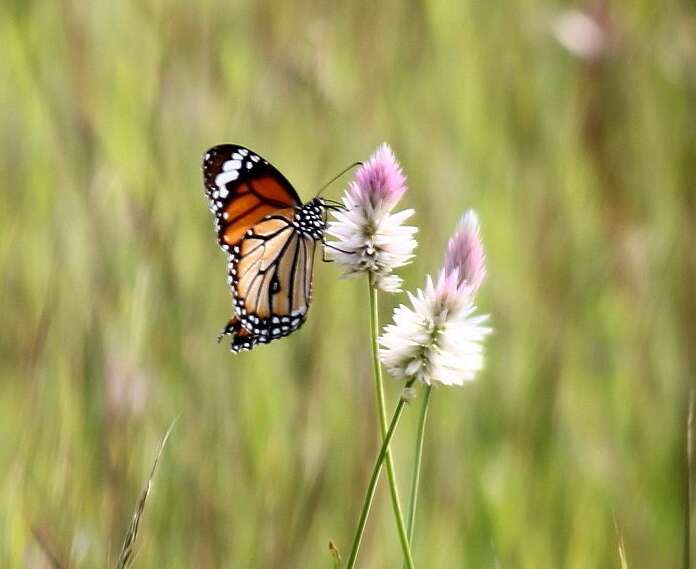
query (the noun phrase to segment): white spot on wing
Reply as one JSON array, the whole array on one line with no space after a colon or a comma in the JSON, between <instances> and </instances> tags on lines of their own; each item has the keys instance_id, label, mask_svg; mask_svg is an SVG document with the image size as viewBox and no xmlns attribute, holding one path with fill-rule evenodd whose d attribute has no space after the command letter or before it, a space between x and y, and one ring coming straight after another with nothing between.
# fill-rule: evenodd
<instances>
[{"instance_id":1,"label":"white spot on wing","mask_svg":"<svg viewBox=\"0 0 696 569\"><path fill-rule=\"evenodd\" d=\"M239 177L239 172L235 170L223 172L217 175L215 179L215 183L218 187L222 188L228 183L235 180Z\"/></svg>"},{"instance_id":2,"label":"white spot on wing","mask_svg":"<svg viewBox=\"0 0 696 569\"><path fill-rule=\"evenodd\" d=\"M223 171L236 170L240 169L242 164L241 160L227 160L223 165Z\"/></svg>"}]
</instances>

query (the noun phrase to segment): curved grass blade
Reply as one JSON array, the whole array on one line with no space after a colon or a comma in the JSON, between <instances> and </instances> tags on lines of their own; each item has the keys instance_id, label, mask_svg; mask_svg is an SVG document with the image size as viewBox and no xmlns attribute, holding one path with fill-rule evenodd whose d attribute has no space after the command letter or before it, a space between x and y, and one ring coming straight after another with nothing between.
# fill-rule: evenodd
<instances>
[{"instance_id":1,"label":"curved grass blade","mask_svg":"<svg viewBox=\"0 0 696 569\"><path fill-rule=\"evenodd\" d=\"M152 488L152 482L163 450L173 428L176 422L176 418L170 426L164 436L160 444L147 482L141 494L128 529L123 542L116 566L116 569L129 569L132 567L135 554L135 545L144 508Z\"/></svg>"}]
</instances>

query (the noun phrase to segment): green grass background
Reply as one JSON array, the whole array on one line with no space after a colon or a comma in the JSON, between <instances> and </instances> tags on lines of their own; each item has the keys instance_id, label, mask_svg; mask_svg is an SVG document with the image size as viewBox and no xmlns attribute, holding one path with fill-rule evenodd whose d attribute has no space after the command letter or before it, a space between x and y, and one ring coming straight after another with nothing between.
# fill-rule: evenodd
<instances>
[{"instance_id":1,"label":"green grass background","mask_svg":"<svg viewBox=\"0 0 696 569\"><path fill-rule=\"evenodd\" d=\"M663 569L683 563L685 503L684 443L686 402L696 369L696 11L688 0L607 2L604 8L612 49L601 62L575 58L554 40L548 24L567 3L537 0L475 1L291 2L4 0L0 6L0 272L0 567L48 568L47 549L71 567L111 567L163 432L181 414L163 457L143 523L136 568L330 568L329 539L347 554L378 441L368 354L366 282L339 280L338 266L318 263L310 319L300 333L237 357L214 340L231 311L224 256L217 246L201 183L200 156L207 147L223 142L245 143L278 165L306 200L334 173L388 141L404 165L411 187L402 204L415 208L420 241L417 260L402 273L410 290L438 267L447 238L464 210L473 206L480 214L490 271L479 300L496 328L487 345L487 369L474 384L434 392L425 451L422 500L414 552L418 568L618 568L617 527L624 538L630 567ZM384 486L380 487L359 567L397 567L401 556ZM407 412L395 444L402 494L406 494L416 412ZM382 298L383 322L403 296ZM400 387L389 380L387 394L392 405ZM336 198L343 189L339 182L326 195Z\"/></svg>"}]
</instances>

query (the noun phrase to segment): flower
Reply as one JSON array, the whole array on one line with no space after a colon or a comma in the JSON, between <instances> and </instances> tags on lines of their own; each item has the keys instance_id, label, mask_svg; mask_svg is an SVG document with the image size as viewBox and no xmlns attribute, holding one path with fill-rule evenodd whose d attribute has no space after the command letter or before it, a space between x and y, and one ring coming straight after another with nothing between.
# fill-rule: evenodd
<instances>
[{"instance_id":1,"label":"flower","mask_svg":"<svg viewBox=\"0 0 696 569\"><path fill-rule=\"evenodd\" d=\"M476 373L483 367L483 352L482 341L492 330L484 325L489 315L474 315L476 309L467 293L462 294L462 288L458 286L456 272L446 277L442 272L436 285L428 275L424 289L418 289L415 294L408 293L411 307L401 305L394 310L393 324L387 326L379 340L381 360L390 374L397 379L408 379L415 378L428 385L436 382L446 385L460 385L475 378Z\"/></svg>"},{"instance_id":2,"label":"flower","mask_svg":"<svg viewBox=\"0 0 696 569\"><path fill-rule=\"evenodd\" d=\"M599 61L606 55L610 48L610 30L606 15L600 12L594 14L574 9L564 11L554 18L551 27L551 32L556 41L572 55L584 61L593 62Z\"/></svg>"},{"instance_id":3,"label":"flower","mask_svg":"<svg viewBox=\"0 0 696 569\"><path fill-rule=\"evenodd\" d=\"M485 325L489 315L477 315L473 298L485 275L485 256L479 235L477 218L472 210L463 217L446 250L444 261L436 282L428 275L424 288L408 294L411 306L401 305L395 309L392 324L388 325L379 339L381 361L392 376L399 379L417 379L423 383L430 385L435 382L445 385L460 385L475 378L476 374L483 366L483 340L493 330Z\"/></svg>"},{"instance_id":4,"label":"flower","mask_svg":"<svg viewBox=\"0 0 696 569\"><path fill-rule=\"evenodd\" d=\"M334 219L329 223L326 233L336 239L327 243L331 258L344 267L346 277L355 277L368 273L377 287L388 292L397 292L402 282L399 276L391 274L393 269L405 265L411 261L416 244L414 237L417 229L403 224L414 212L411 208L395 213L390 213L406 191L405 176L390 147L383 143L366 163L362 165L349 185L342 199L345 209L333 212Z\"/></svg>"},{"instance_id":5,"label":"flower","mask_svg":"<svg viewBox=\"0 0 696 569\"><path fill-rule=\"evenodd\" d=\"M472 297L478 290L486 275L485 260L485 255L482 242L480 238L478 217L473 210L469 210L461 219L456 231L448 243L443 262L443 268L446 274L458 271L459 285L468 288Z\"/></svg>"}]
</instances>

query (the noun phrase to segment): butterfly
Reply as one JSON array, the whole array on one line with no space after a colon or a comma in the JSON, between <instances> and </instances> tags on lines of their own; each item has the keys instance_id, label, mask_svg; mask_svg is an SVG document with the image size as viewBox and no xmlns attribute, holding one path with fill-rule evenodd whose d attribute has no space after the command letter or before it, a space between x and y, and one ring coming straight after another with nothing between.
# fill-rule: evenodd
<instances>
[{"instance_id":1,"label":"butterfly","mask_svg":"<svg viewBox=\"0 0 696 569\"><path fill-rule=\"evenodd\" d=\"M218 341L227 335L232 336L230 350L235 353L251 349L258 344L265 344L293 333L305 322L312 294L312 277L315 251L318 242L323 242L327 211L334 207L321 197L316 197L304 204L291 184L279 171L258 154L243 146L224 144L209 149L203 156L202 167L205 189L211 211L214 216L219 245L228 255L228 280L233 298L235 313L218 337Z\"/></svg>"}]
</instances>

